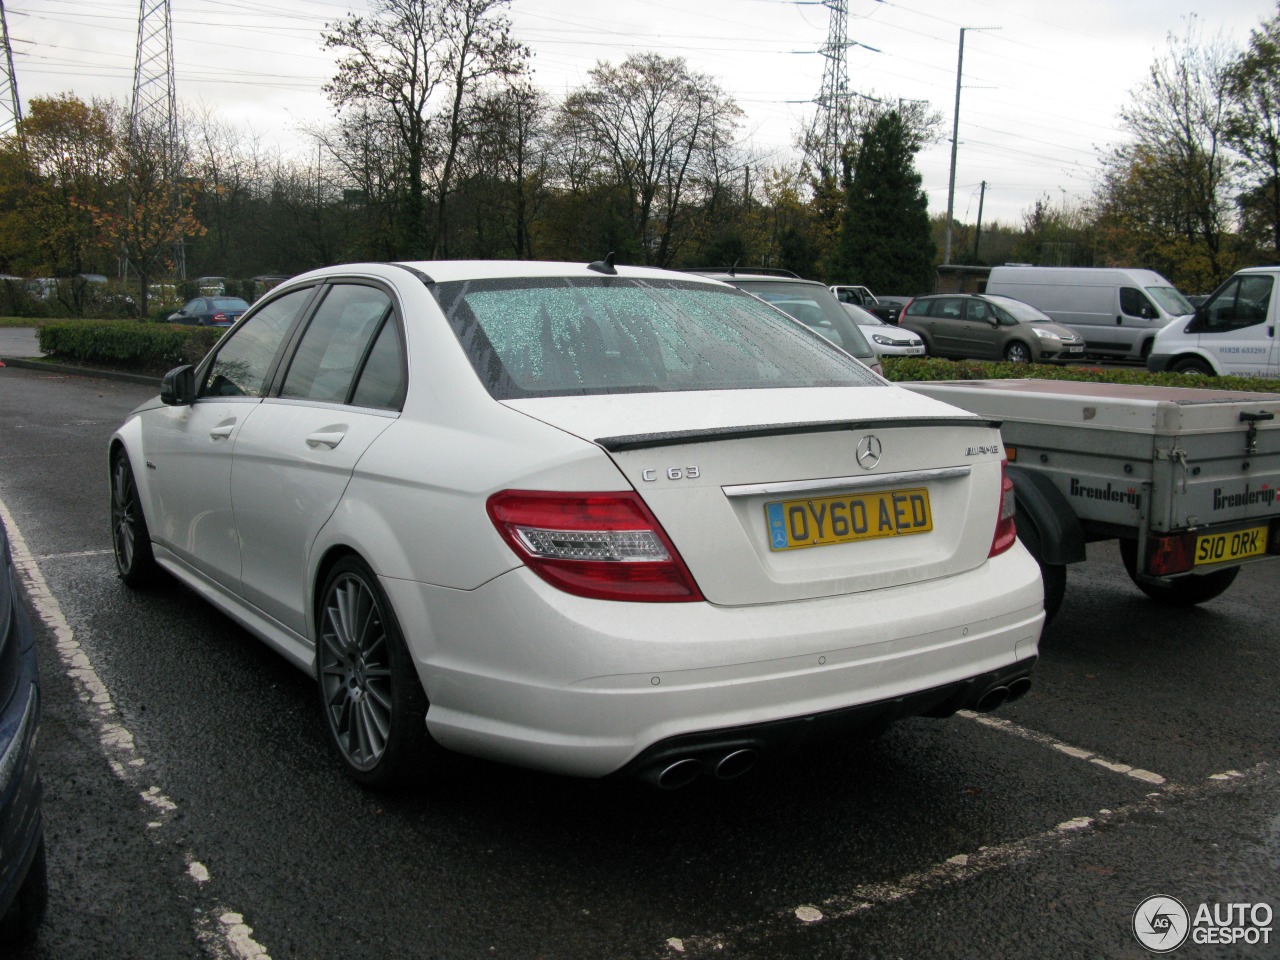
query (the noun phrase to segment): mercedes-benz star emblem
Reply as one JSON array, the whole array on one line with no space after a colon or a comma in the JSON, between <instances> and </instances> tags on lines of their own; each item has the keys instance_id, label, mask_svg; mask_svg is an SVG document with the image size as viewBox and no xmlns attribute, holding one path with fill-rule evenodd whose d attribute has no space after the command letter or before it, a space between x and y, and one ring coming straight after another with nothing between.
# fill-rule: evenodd
<instances>
[{"instance_id":1,"label":"mercedes-benz star emblem","mask_svg":"<svg viewBox=\"0 0 1280 960\"><path fill-rule=\"evenodd\" d=\"M877 466L881 458L882 452L882 443L876 435L867 435L859 440L856 450L856 458L859 465L865 470L870 470Z\"/></svg>"}]
</instances>

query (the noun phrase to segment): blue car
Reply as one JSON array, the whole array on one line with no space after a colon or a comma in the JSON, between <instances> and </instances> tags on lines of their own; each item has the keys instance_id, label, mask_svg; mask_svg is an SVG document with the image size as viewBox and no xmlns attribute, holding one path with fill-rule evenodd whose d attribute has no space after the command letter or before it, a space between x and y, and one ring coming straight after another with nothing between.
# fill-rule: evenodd
<instances>
[{"instance_id":1,"label":"blue car","mask_svg":"<svg viewBox=\"0 0 1280 960\"><path fill-rule=\"evenodd\" d=\"M41 807L42 788L36 765L34 751L40 713L40 703L34 635L28 613L17 588L7 532L0 525L0 551L3 555L3 569L0 573L0 945L32 936L44 915L48 893L45 858L44 829Z\"/></svg>"}]
</instances>

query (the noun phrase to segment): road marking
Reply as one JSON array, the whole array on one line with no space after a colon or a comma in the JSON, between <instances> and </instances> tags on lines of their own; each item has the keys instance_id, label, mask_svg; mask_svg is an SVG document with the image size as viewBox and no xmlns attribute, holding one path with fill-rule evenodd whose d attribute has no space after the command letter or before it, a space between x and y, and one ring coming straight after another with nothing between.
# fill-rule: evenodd
<instances>
[{"instance_id":1,"label":"road marking","mask_svg":"<svg viewBox=\"0 0 1280 960\"><path fill-rule=\"evenodd\" d=\"M35 613L53 634L57 653L76 691L111 769L125 784L137 791L153 819L146 824L150 831L162 830L173 818L179 807L155 785L147 785L146 761L137 750L133 735L121 720L110 694L74 634L15 521L4 502L0 499L0 518L8 532L14 569L23 583ZM215 903L201 913L204 918L216 914L219 918L218 933L213 935L207 921L197 920L197 934L218 960L271 960L267 951L250 937L252 929L243 923L243 917ZM198 885L201 872L205 880L209 879L208 870L191 859L187 873Z\"/></svg>"},{"instance_id":2,"label":"road marking","mask_svg":"<svg viewBox=\"0 0 1280 960\"><path fill-rule=\"evenodd\" d=\"M903 903L920 894L936 891L1053 853L1091 837L1099 827L1120 828L1134 821L1143 826L1162 813L1170 799L1188 800L1213 792L1235 790L1269 773L1273 765L1265 761L1247 772L1231 771L1225 775L1214 775L1198 786L1187 787L1171 784L1119 809L1101 809L1095 815L1072 818L1048 830L1000 845L979 847L975 852L958 854L922 870L891 881L863 884L817 903L810 903L776 911L767 917L712 934L666 938L667 950L682 957L729 957L745 951L768 955L767 943L772 937L792 934L798 927L809 927L858 916L884 906Z\"/></svg>"},{"instance_id":3,"label":"road marking","mask_svg":"<svg viewBox=\"0 0 1280 960\"><path fill-rule=\"evenodd\" d=\"M33 560L40 562L54 560L74 559L109 555L113 552L110 550L91 550L87 551L72 552L60 554L47 554L33 557Z\"/></svg>"},{"instance_id":4,"label":"road marking","mask_svg":"<svg viewBox=\"0 0 1280 960\"><path fill-rule=\"evenodd\" d=\"M1169 782L1165 777L1150 771L1107 759L1089 750L1071 746L1049 735L1023 727L1006 720L962 709L957 715L994 729L1000 730L1023 739L1049 747L1067 756L1088 762L1113 772L1118 773L1151 785L1162 786Z\"/></svg>"}]
</instances>

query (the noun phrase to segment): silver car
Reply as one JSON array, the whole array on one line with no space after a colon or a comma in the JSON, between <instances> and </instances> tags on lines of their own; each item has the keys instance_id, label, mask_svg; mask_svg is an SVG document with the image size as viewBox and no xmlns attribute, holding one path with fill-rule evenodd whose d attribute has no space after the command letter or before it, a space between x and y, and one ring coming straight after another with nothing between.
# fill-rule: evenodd
<instances>
[{"instance_id":1,"label":"silver car","mask_svg":"<svg viewBox=\"0 0 1280 960\"><path fill-rule=\"evenodd\" d=\"M844 307L856 323L878 357L897 356L922 356L926 354L926 349L923 341L919 335L902 327L888 323L856 304L844 303Z\"/></svg>"},{"instance_id":2,"label":"silver car","mask_svg":"<svg viewBox=\"0 0 1280 960\"><path fill-rule=\"evenodd\" d=\"M898 324L922 337L929 355L959 359L1005 360L1016 363L1048 363L1081 360L1084 353L1084 339L1069 328L1056 322L1036 308L1013 298L995 295L941 294L914 298L904 310Z\"/></svg>"}]
</instances>

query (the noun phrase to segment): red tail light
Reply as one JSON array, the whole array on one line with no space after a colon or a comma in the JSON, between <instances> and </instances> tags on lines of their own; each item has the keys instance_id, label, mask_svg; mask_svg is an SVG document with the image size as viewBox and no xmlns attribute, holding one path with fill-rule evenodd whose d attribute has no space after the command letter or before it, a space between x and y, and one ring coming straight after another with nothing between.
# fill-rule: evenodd
<instances>
[{"instance_id":1,"label":"red tail light","mask_svg":"<svg viewBox=\"0 0 1280 960\"><path fill-rule=\"evenodd\" d=\"M504 490L488 499L487 512L501 535L530 570L554 586L569 593L590 598L642 602L685 602L703 599L689 571L655 517L637 494L630 492L604 493L559 493L539 491Z\"/></svg>"},{"instance_id":2,"label":"red tail light","mask_svg":"<svg viewBox=\"0 0 1280 960\"><path fill-rule=\"evenodd\" d=\"M1185 573L1193 569L1196 538L1196 534L1151 537L1147 539L1146 572L1156 577Z\"/></svg>"},{"instance_id":3,"label":"red tail light","mask_svg":"<svg viewBox=\"0 0 1280 960\"><path fill-rule=\"evenodd\" d=\"M1016 502L1013 484L1006 471L1007 461L1001 461L1001 491L1000 508L989 556L995 556L1008 550L1013 544L1017 537L1015 524Z\"/></svg>"},{"instance_id":4,"label":"red tail light","mask_svg":"<svg viewBox=\"0 0 1280 960\"><path fill-rule=\"evenodd\" d=\"M216 323L221 322L227 322L227 316L223 313L217 313L212 316L211 321Z\"/></svg>"}]
</instances>

